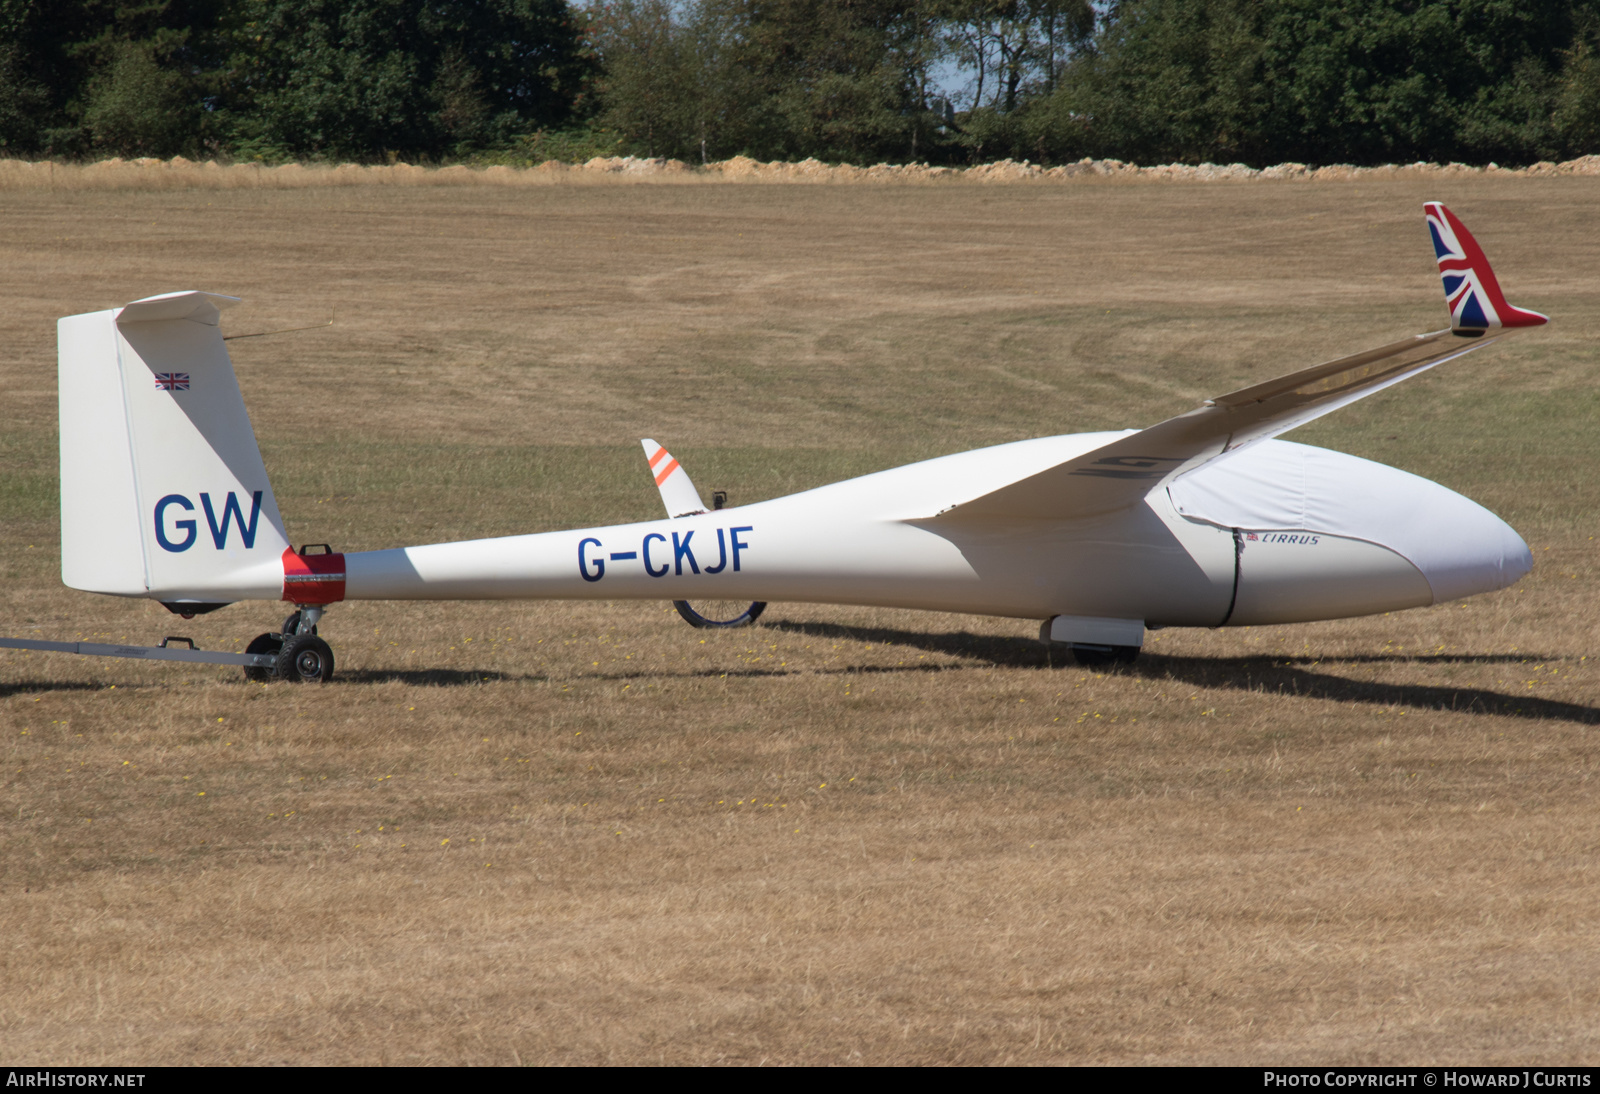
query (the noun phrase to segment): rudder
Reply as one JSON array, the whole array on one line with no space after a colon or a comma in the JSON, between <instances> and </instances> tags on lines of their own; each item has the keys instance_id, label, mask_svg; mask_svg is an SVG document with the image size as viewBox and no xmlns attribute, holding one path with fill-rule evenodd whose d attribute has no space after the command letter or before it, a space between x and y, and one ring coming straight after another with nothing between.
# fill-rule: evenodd
<instances>
[{"instance_id":1,"label":"rudder","mask_svg":"<svg viewBox=\"0 0 1600 1094\"><path fill-rule=\"evenodd\" d=\"M216 604L242 599L278 599L282 588L282 556L288 540L218 324L221 309L239 302L234 298L199 292L181 292L143 299L123 308L66 317L58 322L62 559L62 581L71 588L114 595L150 597L168 603Z\"/></svg>"}]
</instances>

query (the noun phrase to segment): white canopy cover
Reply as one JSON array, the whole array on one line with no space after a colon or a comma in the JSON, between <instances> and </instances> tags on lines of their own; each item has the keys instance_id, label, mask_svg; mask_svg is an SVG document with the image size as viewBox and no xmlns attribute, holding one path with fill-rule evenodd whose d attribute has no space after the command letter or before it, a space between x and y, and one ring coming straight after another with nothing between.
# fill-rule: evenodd
<instances>
[{"instance_id":1,"label":"white canopy cover","mask_svg":"<svg viewBox=\"0 0 1600 1094\"><path fill-rule=\"evenodd\" d=\"M1303 531L1358 539L1385 546L1406 558L1424 574L1438 602L1507 587L1531 569L1531 554L1522 539L1493 513L1466 497L1405 471L1323 448L1276 440L1248 447L1175 480L1167 489L1176 510L1190 519L1246 531ZM1500 552L1485 551L1485 542L1500 542Z\"/></svg>"}]
</instances>

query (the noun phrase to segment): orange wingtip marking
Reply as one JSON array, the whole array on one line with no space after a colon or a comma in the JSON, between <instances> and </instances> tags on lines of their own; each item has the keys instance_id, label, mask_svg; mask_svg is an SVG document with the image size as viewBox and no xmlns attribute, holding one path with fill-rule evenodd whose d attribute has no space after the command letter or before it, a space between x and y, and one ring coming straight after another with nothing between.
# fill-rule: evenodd
<instances>
[{"instance_id":1,"label":"orange wingtip marking","mask_svg":"<svg viewBox=\"0 0 1600 1094\"><path fill-rule=\"evenodd\" d=\"M662 469L660 473L656 475L655 482L658 487L664 483L667 478L671 476L674 471L678 469L679 465L674 458L669 464Z\"/></svg>"},{"instance_id":2,"label":"orange wingtip marking","mask_svg":"<svg viewBox=\"0 0 1600 1094\"><path fill-rule=\"evenodd\" d=\"M655 453L649 457L648 461L649 465L652 469L663 459L668 457L668 453L664 448L658 447Z\"/></svg>"}]
</instances>

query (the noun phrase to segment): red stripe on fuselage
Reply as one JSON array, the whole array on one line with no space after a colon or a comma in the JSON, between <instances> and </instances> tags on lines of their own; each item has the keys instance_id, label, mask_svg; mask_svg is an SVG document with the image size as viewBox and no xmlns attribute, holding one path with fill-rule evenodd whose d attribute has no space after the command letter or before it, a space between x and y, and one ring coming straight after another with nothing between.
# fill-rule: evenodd
<instances>
[{"instance_id":1,"label":"red stripe on fuselage","mask_svg":"<svg viewBox=\"0 0 1600 1094\"><path fill-rule=\"evenodd\" d=\"M282 557L284 576L282 600L298 604L321 605L342 601L345 597L346 577L344 555L340 553L303 555L297 553L291 548L286 548Z\"/></svg>"}]
</instances>

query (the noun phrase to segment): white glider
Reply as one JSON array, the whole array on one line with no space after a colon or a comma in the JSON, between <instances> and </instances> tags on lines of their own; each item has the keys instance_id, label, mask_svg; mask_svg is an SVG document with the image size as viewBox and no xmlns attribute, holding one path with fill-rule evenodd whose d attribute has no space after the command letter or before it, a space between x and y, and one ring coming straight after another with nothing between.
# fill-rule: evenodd
<instances>
[{"instance_id":1,"label":"white glider","mask_svg":"<svg viewBox=\"0 0 1600 1094\"><path fill-rule=\"evenodd\" d=\"M59 320L62 580L75 590L154 599L186 617L241 600L283 600L298 607L283 629L252 642L254 678L328 679L334 658L315 628L328 605L345 600L564 598L739 602L750 619L767 600L873 605L1039 619L1043 640L1068 643L1083 663L1133 659L1148 628L1241 626L1340 618L1422 606L1510 586L1531 568L1530 550L1511 528L1481 506L1431 481L1348 455L1271 438L1448 360L1548 320L1508 304L1477 243L1453 213L1431 202L1425 212L1451 312L1451 326L1233 392L1147 429L1032 439L926 461L777 499L733 508L706 507L682 467L655 441L642 442L668 516L659 521L345 554L294 549L276 505L218 324L230 297L184 291Z\"/></svg>"}]
</instances>

